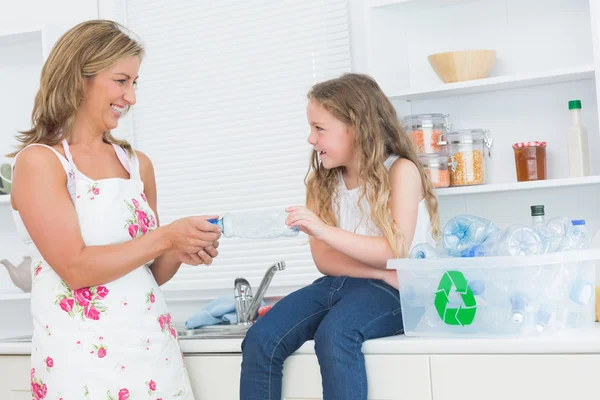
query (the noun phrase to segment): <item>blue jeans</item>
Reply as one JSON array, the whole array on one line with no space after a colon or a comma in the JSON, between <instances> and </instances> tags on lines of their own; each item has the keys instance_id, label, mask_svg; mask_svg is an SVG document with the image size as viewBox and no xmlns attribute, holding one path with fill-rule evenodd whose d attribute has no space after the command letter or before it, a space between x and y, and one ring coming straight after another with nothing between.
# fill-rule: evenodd
<instances>
[{"instance_id":1,"label":"blue jeans","mask_svg":"<svg viewBox=\"0 0 600 400\"><path fill-rule=\"evenodd\" d=\"M282 400L282 372L285 359L299 348L304 342L314 339L316 355L320 366L324 400L367 400L367 378L362 346L365 340L393 335L403 332L399 295L397 290L380 280L324 276L308 286L290 294L282 299L250 328L242 344L243 355L240 388L240 400Z\"/></svg>"}]
</instances>

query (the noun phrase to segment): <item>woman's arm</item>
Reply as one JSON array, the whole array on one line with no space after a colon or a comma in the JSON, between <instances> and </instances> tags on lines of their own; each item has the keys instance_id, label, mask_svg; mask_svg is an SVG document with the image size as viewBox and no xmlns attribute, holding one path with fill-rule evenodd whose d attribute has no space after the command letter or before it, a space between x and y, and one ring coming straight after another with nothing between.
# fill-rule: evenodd
<instances>
[{"instance_id":1,"label":"woman's arm","mask_svg":"<svg viewBox=\"0 0 600 400\"><path fill-rule=\"evenodd\" d=\"M73 290L107 283L123 276L149 261L158 257L170 249L180 249L192 254L213 243L220 236L217 227L205 221L206 217L192 217L176 221L133 240L118 244L101 246L86 246L81 235L77 215L67 188L66 174L59 160L48 148L33 146L23 151L19 156L15 165L12 189L12 200L21 217L28 232L44 259Z\"/></svg>"},{"instance_id":2,"label":"woman's arm","mask_svg":"<svg viewBox=\"0 0 600 400\"><path fill-rule=\"evenodd\" d=\"M218 248L218 240L215 243L198 253L188 254L178 251L172 250L164 253L154 260L150 268L159 286L167 282L173 277L180 267L183 262L190 265L211 264L213 259L218 255L217 246ZM136 151L139 161L141 178L144 183L144 193L149 204L156 216L157 226L160 226L157 210L157 193L154 169L150 159L142 152Z\"/></svg>"}]
</instances>

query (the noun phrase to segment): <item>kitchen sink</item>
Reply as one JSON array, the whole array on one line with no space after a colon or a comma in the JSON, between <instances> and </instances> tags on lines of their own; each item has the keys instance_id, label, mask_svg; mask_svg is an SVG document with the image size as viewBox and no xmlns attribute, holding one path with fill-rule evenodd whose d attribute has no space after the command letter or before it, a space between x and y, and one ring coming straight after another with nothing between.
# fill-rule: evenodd
<instances>
[{"instance_id":1,"label":"kitchen sink","mask_svg":"<svg viewBox=\"0 0 600 400\"><path fill-rule=\"evenodd\" d=\"M205 326L194 329L184 329L178 330L178 335L180 340L205 338L205 339L209 339L244 338L247 331L251 326L251 324L243 325L232 324L230 325L217 325Z\"/></svg>"}]
</instances>

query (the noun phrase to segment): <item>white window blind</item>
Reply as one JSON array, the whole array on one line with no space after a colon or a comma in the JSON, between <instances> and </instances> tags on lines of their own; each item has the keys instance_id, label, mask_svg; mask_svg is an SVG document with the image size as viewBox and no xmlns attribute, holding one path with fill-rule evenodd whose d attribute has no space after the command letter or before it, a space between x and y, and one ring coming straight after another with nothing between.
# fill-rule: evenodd
<instances>
[{"instance_id":1,"label":"white window blind","mask_svg":"<svg viewBox=\"0 0 600 400\"><path fill-rule=\"evenodd\" d=\"M303 182L308 166L310 146L306 142L309 129L306 119L306 93L313 84L350 71L351 64L346 0L277 0L215 1L182 0L175 2L126 0L126 25L144 41L147 54L140 71L138 103L131 113L135 147L149 155L154 164L158 190L158 207L162 225L190 215L274 209L305 203L305 187ZM215 295L232 289L235 277L245 277L255 288L270 264L283 259L288 269L275 274L269 294L284 294L292 288L308 284L320 275L311 258L307 236L302 234L296 238L260 241L222 238L219 256L210 267L184 266L163 289L180 293L189 291Z\"/></svg>"}]
</instances>

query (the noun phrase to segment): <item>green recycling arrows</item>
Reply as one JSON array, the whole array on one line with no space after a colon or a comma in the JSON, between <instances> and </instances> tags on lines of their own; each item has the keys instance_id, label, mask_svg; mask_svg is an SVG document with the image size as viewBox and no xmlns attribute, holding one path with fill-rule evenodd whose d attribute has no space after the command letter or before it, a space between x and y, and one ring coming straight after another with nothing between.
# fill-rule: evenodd
<instances>
[{"instance_id":1,"label":"green recycling arrows","mask_svg":"<svg viewBox=\"0 0 600 400\"><path fill-rule=\"evenodd\" d=\"M441 279L436 294L434 304L438 314L444 323L451 325L456 325L465 326L470 325L473 321L477 310L476 300L463 274L458 271L447 271ZM460 294L465 305L458 308L447 308L449 301L449 296L454 286L456 288L456 292Z\"/></svg>"}]
</instances>

